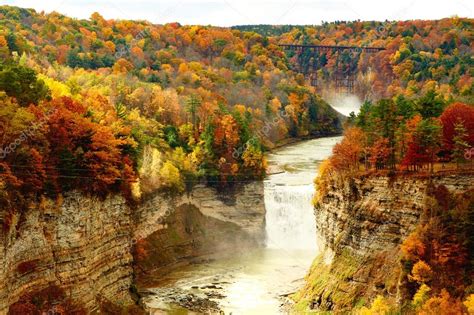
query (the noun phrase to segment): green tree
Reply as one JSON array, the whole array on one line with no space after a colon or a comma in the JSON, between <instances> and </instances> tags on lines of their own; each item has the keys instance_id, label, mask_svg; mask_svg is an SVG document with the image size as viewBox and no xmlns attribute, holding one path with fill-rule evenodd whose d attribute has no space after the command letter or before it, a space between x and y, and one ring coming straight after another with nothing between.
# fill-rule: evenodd
<instances>
[{"instance_id":1,"label":"green tree","mask_svg":"<svg viewBox=\"0 0 474 315\"><path fill-rule=\"evenodd\" d=\"M445 107L446 103L434 90L430 90L422 97L416 101L417 110L421 114L423 118L439 117L443 111Z\"/></svg>"},{"instance_id":2,"label":"green tree","mask_svg":"<svg viewBox=\"0 0 474 315\"><path fill-rule=\"evenodd\" d=\"M201 105L202 103L201 99L196 95L193 94L187 99L186 104L186 111L191 114L191 117L194 131L195 135L197 131L197 123L198 125L197 118L197 114L196 116L197 111Z\"/></svg>"},{"instance_id":3,"label":"green tree","mask_svg":"<svg viewBox=\"0 0 474 315\"><path fill-rule=\"evenodd\" d=\"M17 39L14 33L8 33L7 37L6 37L8 44L9 50L12 52L17 51L15 52L19 52L19 48L17 44Z\"/></svg>"},{"instance_id":4,"label":"green tree","mask_svg":"<svg viewBox=\"0 0 474 315\"><path fill-rule=\"evenodd\" d=\"M374 128L375 133L379 135L376 139L380 138L384 138L388 140L388 148L390 153L388 159L389 167L393 168L395 165L395 132L398 128L399 124L399 121L397 113L397 108L396 104L392 100L382 99L377 104L372 110L372 119L371 128Z\"/></svg>"},{"instance_id":5,"label":"green tree","mask_svg":"<svg viewBox=\"0 0 474 315\"><path fill-rule=\"evenodd\" d=\"M434 164L436 155L439 151L441 146L442 138L442 127L438 120L434 119L425 119L420 122L415 133L415 136L419 145L426 155L428 164L429 162L431 173L434 169Z\"/></svg>"},{"instance_id":6,"label":"green tree","mask_svg":"<svg viewBox=\"0 0 474 315\"><path fill-rule=\"evenodd\" d=\"M9 96L15 98L20 105L25 106L32 104L38 104L41 100L50 99L51 97L50 92L43 80L37 79L37 75L35 71L29 68L15 64L9 64L5 65L0 65L0 90L3 90Z\"/></svg>"},{"instance_id":7,"label":"green tree","mask_svg":"<svg viewBox=\"0 0 474 315\"><path fill-rule=\"evenodd\" d=\"M397 114L405 119L406 119L410 118L414 116L416 112L416 108L413 102L402 95L398 95L395 99L395 103L397 108Z\"/></svg>"},{"instance_id":8,"label":"green tree","mask_svg":"<svg viewBox=\"0 0 474 315\"><path fill-rule=\"evenodd\" d=\"M365 131L368 131L370 116L373 106L371 102L369 101L365 101L361 106L358 114L356 120L356 125Z\"/></svg>"}]
</instances>

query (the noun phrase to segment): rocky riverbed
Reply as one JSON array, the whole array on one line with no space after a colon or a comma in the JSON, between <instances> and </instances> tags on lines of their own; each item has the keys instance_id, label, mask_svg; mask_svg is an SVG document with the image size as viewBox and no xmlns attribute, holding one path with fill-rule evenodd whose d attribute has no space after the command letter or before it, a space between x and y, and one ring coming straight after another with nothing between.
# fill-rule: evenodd
<instances>
[{"instance_id":1,"label":"rocky riverbed","mask_svg":"<svg viewBox=\"0 0 474 315\"><path fill-rule=\"evenodd\" d=\"M187 311L209 314L278 314L287 301L287 296L297 290L303 283L303 278L307 270L302 264L313 258L304 251L287 251L284 256L280 250L265 249L257 250L222 259L222 258L189 266L169 274L153 287L142 291L143 301L150 314L180 314Z\"/></svg>"}]
</instances>

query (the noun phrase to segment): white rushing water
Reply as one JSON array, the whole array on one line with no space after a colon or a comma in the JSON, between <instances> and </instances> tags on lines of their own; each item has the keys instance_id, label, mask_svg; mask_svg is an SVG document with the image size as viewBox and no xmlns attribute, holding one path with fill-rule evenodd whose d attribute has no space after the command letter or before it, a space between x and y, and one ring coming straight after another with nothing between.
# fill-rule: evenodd
<instances>
[{"instance_id":1,"label":"white rushing water","mask_svg":"<svg viewBox=\"0 0 474 315\"><path fill-rule=\"evenodd\" d=\"M314 191L313 185L282 186L276 185L270 182L265 185L265 203L267 211L266 216L266 233L267 235L266 244L268 248L297 249L313 249L317 252L317 245L315 241L315 222L312 206L312 199Z\"/></svg>"},{"instance_id":2,"label":"white rushing water","mask_svg":"<svg viewBox=\"0 0 474 315\"><path fill-rule=\"evenodd\" d=\"M223 287L216 291L223 297L214 299L225 314L264 315L273 315L281 313L281 296L294 292L303 285L303 279L317 253L315 222L312 203L314 191L313 181L317 171L318 164L329 156L334 145L339 141L341 137L332 137L305 141L278 150L267 156L272 175L267 176L264 187L266 214L266 224L267 244L266 248L257 248L241 255L193 266L176 271L168 276L171 282L150 290L156 294L144 300L151 314L195 314L170 303L167 297L186 292L204 296L207 292L197 289L215 282Z\"/></svg>"},{"instance_id":3,"label":"white rushing water","mask_svg":"<svg viewBox=\"0 0 474 315\"><path fill-rule=\"evenodd\" d=\"M316 232L312 201L314 194L313 180L316 173L318 164L329 156L334 145L340 138L334 137L311 140L284 148L268 156L270 166L277 170L277 174L268 176L265 182L265 194L267 247L277 249L291 249L312 250L315 254L318 250L315 236Z\"/></svg>"}]
</instances>

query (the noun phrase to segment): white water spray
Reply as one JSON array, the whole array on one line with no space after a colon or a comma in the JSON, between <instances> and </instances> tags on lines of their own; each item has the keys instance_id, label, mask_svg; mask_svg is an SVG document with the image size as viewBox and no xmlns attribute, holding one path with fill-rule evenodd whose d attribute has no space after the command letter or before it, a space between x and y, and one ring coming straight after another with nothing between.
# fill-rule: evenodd
<instances>
[{"instance_id":1,"label":"white water spray","mask_svg":"<svg viewBox=\"0 0 474 315\"><path fill-rule=\"evenodd\" d=\"M362 102L356 95L348 94L330 94L327 98L328 103L336 110L340 113L348 117L352 111L356 114L359 113Z\"/></svg>"}]
</instances>

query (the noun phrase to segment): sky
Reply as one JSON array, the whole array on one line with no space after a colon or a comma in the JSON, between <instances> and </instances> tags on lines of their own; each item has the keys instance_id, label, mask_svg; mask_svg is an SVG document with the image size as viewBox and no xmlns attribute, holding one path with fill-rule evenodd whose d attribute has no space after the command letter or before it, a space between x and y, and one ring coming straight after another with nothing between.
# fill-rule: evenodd
<instances>
[{"instance_id":1,"label":"sky","mask_svg":"<svg viewBox=\"0 0 474 315\"><path fill-rule=\"evenodd\" d=\"M401 0L379 1L361 0L286 0L174 0L82 0L0 0L0 4L4 4L34 9L47 12L56 11L72 17L83 18L89 18L93 12L98 12L107 19L123 19L146 20L159 24L171 22L178 22L182 24L194 24L224 26L251 24L319 24L323 21L350 20L380 20L437 19L456 15L462 17L474 17L474 0Z\"/></svg>"}]
</instances>

